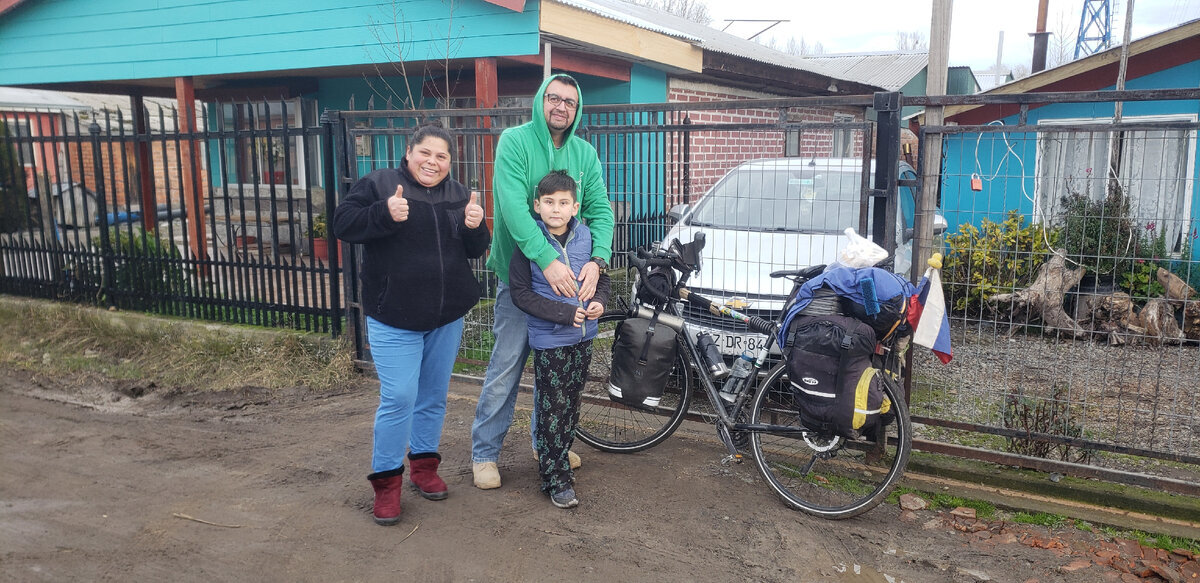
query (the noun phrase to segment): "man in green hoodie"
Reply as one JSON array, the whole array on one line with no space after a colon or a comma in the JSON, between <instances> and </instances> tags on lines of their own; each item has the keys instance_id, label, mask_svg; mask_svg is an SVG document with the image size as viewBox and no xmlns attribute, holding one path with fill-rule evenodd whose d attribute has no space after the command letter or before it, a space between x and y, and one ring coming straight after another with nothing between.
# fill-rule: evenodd
<instances>
[{"instance_id":1,"label":"man in green hoodie","mask_svg":"<svg viewBox=\"0 0 1200 583\"><path fill-rule=\"evenodd\" d=\"M487 265L500 279L494 309L494 335L496 339L485 377L472 428L472 460L475 485L484 490L502 485L496 464L504 438L512 422L519 380L530 351L525 314L513 305L508 288L508 265L515 247L538 265L557 295L588 301L595 292L599 274L611 257L614 217L595 147L575 135L583 102L577 81L564 73L547 77L533 98L533 121L505 130L498 141L493 180L494 214L493 240ZM576 278L537 226L533 212L537 183L552 170L566 170L578 185L581 218L589 227L593 236L592 259ZM579 457L570 453L571 467L579 466Z\"/></svg>"}]
</instances>

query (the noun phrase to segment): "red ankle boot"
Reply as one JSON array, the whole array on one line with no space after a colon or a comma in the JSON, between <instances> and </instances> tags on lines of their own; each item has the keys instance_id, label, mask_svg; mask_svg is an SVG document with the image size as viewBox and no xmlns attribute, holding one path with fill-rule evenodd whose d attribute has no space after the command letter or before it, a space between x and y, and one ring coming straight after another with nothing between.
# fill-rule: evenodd
<instances>
[{"instance_id":1,"label":"red ankle boot","mask_svg":"<svg viewBox=\"0 0 1200 583\"><path fill-rule=\"evenodd\" d=\"M400 501L402 488L404 467L388 471L373 473L368 476L375 493L373 512L374 521L380 525L388 526L396 524L399 520L401 509Z\"/></svg>"},{"instance_id":2,"label":"red ankle boot","mask_svg":"<svg viewBox=\"0 0 1200 583\"><path fill-rule=\"evenodd\" d=\"M431 453L409 454L409 461L410 479L414 487L421 496L431 500L444 500L448 495L446 483L438 476L437 472L441 458L440 454L433 452Z\"/></svg>"}]
</instances>

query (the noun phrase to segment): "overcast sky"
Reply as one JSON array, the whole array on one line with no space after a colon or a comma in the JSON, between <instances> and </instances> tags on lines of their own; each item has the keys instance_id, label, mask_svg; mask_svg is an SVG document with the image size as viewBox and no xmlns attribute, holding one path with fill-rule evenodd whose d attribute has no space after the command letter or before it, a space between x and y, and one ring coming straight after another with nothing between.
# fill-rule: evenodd
<instances>
[{"instance_id":1,"label":"overcast sky","mask_svg":"<svg viewBox=\"0 0 1200 583\"><path fill-rule=\"evenodd\" d=\"M802 38L809 45L819 42L828 54L896 50L896 32L920 31L928 40L932 0L705 0L714 19L712 26L723 28L725 19L775 19L790 20L771 29L763 36L775 36L781 51L790 37ZM949 64L953 66L968 65L977 70L987 69L995 63L1000 30L1004 32L1003 63L1009 67L1019 64L1029 66L1032 59L1032 39L1027 34L1036 30L1038 0L960 0L953 3ZM1135 0L1132 39L1137 39L1200 17L1200 0ZM1046 30L1067 38L1068 62L1073 54L1084 0L1050 0ZM1123 36L1128 0L1112 0L1113 11L1112 34L1113 46L1119 46ZM747 38L770 23L735 23L726 31ZM1052 39L1049 50L1055 51Z\"/></svg>"}]
</instances>

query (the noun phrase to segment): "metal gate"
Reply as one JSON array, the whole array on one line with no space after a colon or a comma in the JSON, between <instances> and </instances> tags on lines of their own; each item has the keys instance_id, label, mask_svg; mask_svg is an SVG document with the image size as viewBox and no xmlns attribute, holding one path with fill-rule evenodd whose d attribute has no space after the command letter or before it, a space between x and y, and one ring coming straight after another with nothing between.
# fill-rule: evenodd
<instances>
[{"instance_id":1,"label":"metal gate","mask_svg":"<svg viewBox=\"0 0 1200 583\"><path fill-rule=\"evenodd\" d=\"M615 216L613 267L624 267L623 252L660 242L669 229L668 212L676 205L693 203L731 169L748 160L849 158L862 175L855 180L856 221L850 226L877 233L877 240L894 240L898 162L900 95L883 93L878 97L749 100L585 107L579 135L596 147ZM375 169L400 165L407 137L418 124L437 120L455 136L452 177L481 193L489 225L493 216L491 182L496 141L503 129L529 120L532 108L402 111L397 110L326 112L326 118L335 122L338 198L356 179ZM494 277L479 260L474 265L478 279L486 284L487 296L467 317L460 359L485 363L491 353L492 303L495 291ZM346 246L344 255L348 331L353 338L359 363L369 367L357 273L357 250ZM630 285L623 270L613 270L615 298L628 298ZM881 131L866 115L867 106L878 105L889 122ZM872 162L877 133L878 142L897 145L879 149L891 157L890 162ZM768 261L757 248L738 249L747 262ZM868 180L873 165L884 170L875 174L874 188Z\"/></svg>"}]
</instances>

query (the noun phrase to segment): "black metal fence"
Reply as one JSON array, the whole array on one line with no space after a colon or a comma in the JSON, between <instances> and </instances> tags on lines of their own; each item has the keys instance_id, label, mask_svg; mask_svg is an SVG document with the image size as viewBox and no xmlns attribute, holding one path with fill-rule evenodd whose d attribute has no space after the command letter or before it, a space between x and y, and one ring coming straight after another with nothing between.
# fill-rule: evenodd
<instances>
[{"instance_id":1,"label":"black metal fence","mask_svg":"<svg viewBox=\"0 0 1200 583\"><path fill-rule=\"evenodd\" d=\"M332 191L325 191L323 173L333 163L321 156L330 128L308 123L288 103L213 104L198 111L199 128L185 127L187 117L174 110L143 111L140 119L117 112L90 114L34 111L4 114L0 144L0 292L66 300L210 320L336 333L341 328L340 271L324 256L325 209L332 204Z\"/></svg>"}]
</instances>

